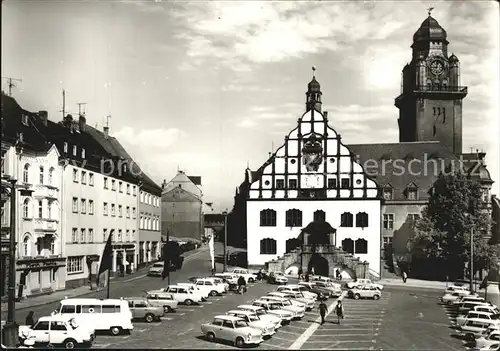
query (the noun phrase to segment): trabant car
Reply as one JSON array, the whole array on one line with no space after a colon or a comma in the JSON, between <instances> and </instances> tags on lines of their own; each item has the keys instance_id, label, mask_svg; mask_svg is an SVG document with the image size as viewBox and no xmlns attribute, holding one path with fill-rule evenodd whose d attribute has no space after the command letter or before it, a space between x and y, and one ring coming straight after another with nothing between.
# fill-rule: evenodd
<instances>
[{"instance_id":1,"label":"trabant car","mask_svg":"<svg viewBox=\"0 0 500 351\"><path fill-rule=\"evenodd\" d=\"M297 284L291 284L279 286L277 287L276 291L281 292L301 292L304 296L308 298L312 298L316 300L320 294L315 292L311 291L309 287L301 284Z\"/></svg>"},{"instance_id":2,"label":"trabant car","mask_svg":"<svg viewBox=\"0 0 500 351\"><path fill-rule=\"evenodd\" d=\"M279 303L282 309L290 311L294 314L294 319L300 319L304 317L306 308L305 304L299 303L298 302L294 304L289 298L278 297L274 296L266 295L268 296L263 296L258 299L263 300Z\"/></svg>"},{"instance_id":3,"label":"trabant car","mask_svg":"<svg viewBox=\"0 0 500 351\"><path fill-rule=\"evenodd\" d=\"M492 330L487 333L483 333L482 335L475 339L473 343L474 345L474 350L480 350L491 347L492 345L499 344L500 342L500 330Z\"/></svg>"},{"instance_id":4,"label":"trabant car","mask_svg":"<svg viewBox=\"0 0 500 351\"><path fill-rule=\"evenodd\" d=\"M465 314L469 312L469 311L473 309L477 306L489 306L493 307L494 305L493 306L490 302L482 301L469 301L471 302L466 302L459 304L457 308L458 312L458 314Z\"/></svg>"},{"instance_id":5,"label":"trabant car","mask_svg":"<svg viewBox=\"0 0 500 351\"><path fill-rule=\"evenodd\" d=\"M197 294L201 295L202 299L200 300L205 301L206 301L211 293L207 289L203 289L203 286L199 286L194 283L178 283L175 285L179 286L187 288L187 289L195 294Z\"/></svg>"},{"instance_id":6,"label":"trabant car","mask_svg":"<svg viewBox=\"0 0 500 351\"><path fill-rule=\"evenodd\" d=\"M476 337L480 337L484 332L486 330L493 326L497 329L500 323L499 321L483 321L469 320L463 325L457 328L461 336L463 336L466 340L470 342L474 341Z\"/></svg>"},{"instance_id":7,"label":"trabant car","mask_svg":"<svg viewBox=\"0 0 500 351\"><path fill-rule=\"evenodd\" d=\"M226 273L231 273L238 276L238 277L243 276L247 284L248 283L252 283L256 281L257 281L257 275L249 272L247 269L238 268L234 268L232 272L223 272Z\"/></svg>"},{"instance_id":8,"label":"trabant car","mask_svg":"<svg viewBox=\"0 0 500 351\"><path fill-rule=\"evenodd\" d=\"M382 292L377 287L371 286L359 286L361 287L356 287L348 291L348 296L357 300L363 298L368 299L372 299L376 300L380 299Z\"/></svg>"},{"instance_id":9,"label":"trabant car","mask_svg":"<svg viewBox=\"0 0 500 351\"><path fill-rule=\"evenodd\" d=\"M216 277L221 279L230 285L231 284L237 284L238 276L234 274L230 273L216 273L215 276Z\"/></svg>"},{"instance_id":10,"label":"trabant car","mask_svg":"<svg viewBox=\"0 0 500 351\"><path fill-rule=\"evenodd\" d=\"M242 347L249 344L259 344L263 342L262 331L252 327L244 320L237 317L225 315L218 315L214 317L212 321L201 325L201 330L207 340L211 341L222 340L231 341L238 347Z\"/></svg>"},{"instance_id":11,"label":"trabant car","mask_svg":"<svg viewBox=\"0 0 500 351\"><path fill-rule=\"evenodd\" d=\"M184 304L188 306L194 303L200 303L203 299L202 293L195 293L191 290L186 287L181 286L177 285L173 285L156 291L151 291L154 293L162 292L172 295L173 299L180 303Z\"/></svg>"},{"instance_id":12,"label":"trabant car","mask_svg":"<svg viewBox=\"0 0 500 351\"><path fill-rule=\"evenodd\" d=\"M143 320L148 323L151 323L156 320L160 320L165 314L164 307L160 306L154 305L145 298L135 297L127 297L123 299L128 301L129 307L132 313L132 318L136 320Z\"/></svg>"},{"instance_id":13,"label":"trabant car","mask_svg":"<svg viewBox=\"0 0 500 351\"><path fill-rule=\"evenodd\" d=\"M284 296L297 301L306 305L306 310L310 310L314 308L315 304L315 299L306 297L300 292L289 291L287 292L272 292L267 295L269 295L273 296L276 294L283 294Z\"/></svg>"},{"instance_id":14,"label":"trabant car","mask_svg":"<svg viewBox=\"0 0 500 351\"><path fill-rule=\"evenodd\" d=\"M175 300L172 294L164 292L160 290L158 291L151 291L146 294L146 297L149 303L154 306L159 306L164 308L164 312L175 312L178 306L179 302Z\"/></svg>"},{"instance_id":15,"label":"trabant car","mask_svg":"<svg viewBox=\"0 0 500 351\"><path fill-rule=\"evenodd\" d=\"M454 305L458 305L463 303L472 302L484 302L485 300L484 298L479 296L476 293L475 295L461 296L458 300L454 302Z\"/></svg>"},{"instance_id":16,"label":"trabant car","mask_svg":"<svg viewBox=\"0 0 500 351\"><path fill-rule=\"evenodd\" d=\"M274 324L276 329L280 328L282 327L281 323L281 319L278 315L268 313L263 307L256 306L252 305L240 305L235 309L238 310L247 311L258 315L260 319L267 321Z\"/></svg>"},{"instance_id":17,"label":"trabant car","mask_svg":"<svg viewBox=\"0 0 500 351\"><path fill-rule=\"evenodd\" d=\"M227 291L225 284L218 278L201 278L196 280L196 286L208 293L210 296L214 296L221 295Z\"/></svg>"},{"instance_id":18,"label":"trabant car","mask_svg":"<svg viewBox=\"0 0 500 351\"><path fill-rule=\"evenodd\" d=\"M456 325L463 325L469 320L476 320L480 321L487 320L485 321L495 320L499 320L500 314L497 314L489 312L482 312L471 310L465 315L460 315L456 317Z\"/></svg>"},{"instance_id":19,"label":"trabant car","mask_svg":"<svg viewBox=\"0 0 500 351\"><path fill-rule=\"evenodd\" d=\"M370 279L361 278L351 282L347 282L346 285L348 289L351 289L357 286L363 285L367 285L374 286L380 290L383 290L383 285L375 283Z\"/></svg>"},{"instance_id":20,"label":"trabant car","mask_svg":"<svg viewBox=\"0 0 500 351\"><path fill-rule=\"evenodd\" d=\"M288 278L284 276L285 275L281 272L270 272L267 278L268 283L272 284L276 284L285 285L288 283Z\"/></svg>"},{"instance_id":21,"label":"trabant car","mask_svg":"<svg viewBox=\"0 0 500 351\"><path fill-rule=\"evenodd\" d=\"M270 337L276 333L276 329L275 324L267 320L260 319L258 315L255 313L248 311L232 310L228 312L227 311L226 315L233 316L240 318L248 322L251 327L262 330L262 335L265 337Z\"/></svg>"},{"instance_id":22,"label":"trabant car","mask_svg":"<svg viewBox=\"0 0 500 351\"><path fill-rule=\"evenodd\" d=\"M342 291L341 284L332 282L328 282L319 280L314 282L314 285L317 287L328 290L331 292L331 296L336 297L338 297L342 295Z\"/></svg>"},{"instance_id":23,"label":"trabant car","mask_svg":"<svg viewBox=\"0 0 500 351\"><path fill-rule=\"evenodd\" d=\"M264 308L265 309L267 313L272 314L278 316L281 320L282 323L286 322L290 322L294 317L294 313L290 311L286 310L282 308L281 304L275 302L263 300L258 299L258 300L253 301L252 305Z\"/></svg>"}]
</instances>

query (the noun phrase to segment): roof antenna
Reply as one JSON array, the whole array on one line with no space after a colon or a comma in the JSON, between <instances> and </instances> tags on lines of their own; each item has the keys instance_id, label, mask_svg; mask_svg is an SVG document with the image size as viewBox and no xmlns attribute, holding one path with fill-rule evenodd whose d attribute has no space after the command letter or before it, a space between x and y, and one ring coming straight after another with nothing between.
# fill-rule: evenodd
<instances>
[{"instance_id":1,"label":"roof antenna","mask_svg":"<svg viewBox=\"0 0 500 351\"><path fill-rule=\"evenodd\" d=\"M65 117L65 112L66 114L65 106L65 102L66 100L65 95L65 91L63 88L62 93L62 110L58 111L63 113L62 114L63 120Z\"/></svg>"},{"instance_id":2,"label":"roof antenna","mask_svg":"<svg viewBox=\"0 0 500 351\"><path fill-rule=\"evenodd\" d=\"M431 13L434 9L434 7L431 7L427 9L428 11L428 15L431 16Z\"/></svg>"},{"instance_id":3,"label":"roof antenna","mask_svg":"<svg viewBox=\"0 0 500 351\"><path fill-rule=\"evenodd\" d=\"M12 88L17 86L13 83L13 81L17 81L21 83L22 81L22 79L13 78L9 77L1 77L8 81L8 86L9 96L12 96Z\"/></svg>"}]
</instances>

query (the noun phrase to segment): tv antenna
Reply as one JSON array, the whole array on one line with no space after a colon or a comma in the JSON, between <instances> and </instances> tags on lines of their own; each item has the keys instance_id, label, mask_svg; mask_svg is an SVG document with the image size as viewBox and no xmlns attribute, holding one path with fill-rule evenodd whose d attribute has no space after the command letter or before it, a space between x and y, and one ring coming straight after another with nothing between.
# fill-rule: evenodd
<instances>
[{"instance_id":1,"label":"tv antenna","mask_svg":"<svg viewBox=\"0 0 500 351\"><path fill-rule=\"evenodd\" d=\"M82 105L83 107L83 115L85 115L85 106L88 104L86 103L77 103L79 110L79 116L82 115Z\"/></svg>"},{"instance_id":2,"label":"tv antenna","mask_svg":"<svg viewBox=\"0 0 500 351\"><path fill-rule=\"evenodd\" d=\"M105 127L108 128L109 128L109 119L113 118L112 117L111 115L107 115L105 118Z\"/></svg>"},{"instance_id":3,"label":"tv antenna","mask_svg":"<svg viewBox=\"0 0 500 351\"><path fill-rule=\"evenodd\" d=\"M23 82L22 81L22 79L20 79L9 77L2 77L2 78L7 80L8 82L8 90L9 96L12 96L12 88L16 86L13 81Z\"/></svg>"},{"instance_id":4,"label":"tv antenna","mask_svg":"<svg viewBox=\"0 0 500 351\"><path fill-rule=\"evenodd\" d=\"M62 112L63 120L65 117L65 112L66 114L65 107L65 91L63 88L62 92L63 102L62 106L62 110L61 110L58 112Z\"/></svg>"}]
</instances>

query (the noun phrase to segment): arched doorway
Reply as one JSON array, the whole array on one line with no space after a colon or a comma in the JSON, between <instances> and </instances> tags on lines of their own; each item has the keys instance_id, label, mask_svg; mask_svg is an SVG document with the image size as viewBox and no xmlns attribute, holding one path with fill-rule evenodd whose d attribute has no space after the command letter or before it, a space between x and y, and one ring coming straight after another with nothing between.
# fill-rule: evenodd
<instances>
[{"instance_id":1,"label":"arched doorway","mask_svg":"<svg viewBox=\"0 0 500 351\"><path fill-rule=\"evenodd\" d=\"M328 262L325 258L318 254L313 254L309 262L308 267L308 271L311 271L313 267L314 268L315 274L318 275L325 276L329 277L329 266Z\"/></svg>"}]
</instances>

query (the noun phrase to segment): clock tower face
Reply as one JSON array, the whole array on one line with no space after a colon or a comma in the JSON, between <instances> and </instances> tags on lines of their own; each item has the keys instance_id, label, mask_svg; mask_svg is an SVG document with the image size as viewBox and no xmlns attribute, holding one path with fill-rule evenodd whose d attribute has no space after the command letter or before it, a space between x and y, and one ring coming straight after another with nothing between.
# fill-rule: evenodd
<instances>
[{"instance_id":1,"label":"clock tower face","mask_svg":"<svg viewBox=\"0 0 500 351\"><path fill-rule=\"evenodd\" d=\"M442 61L438 60L433 60L430 64L430 69L433 74L437 76L441 75L444 71L444 66Z\"/></svg>"}]
</instances>

